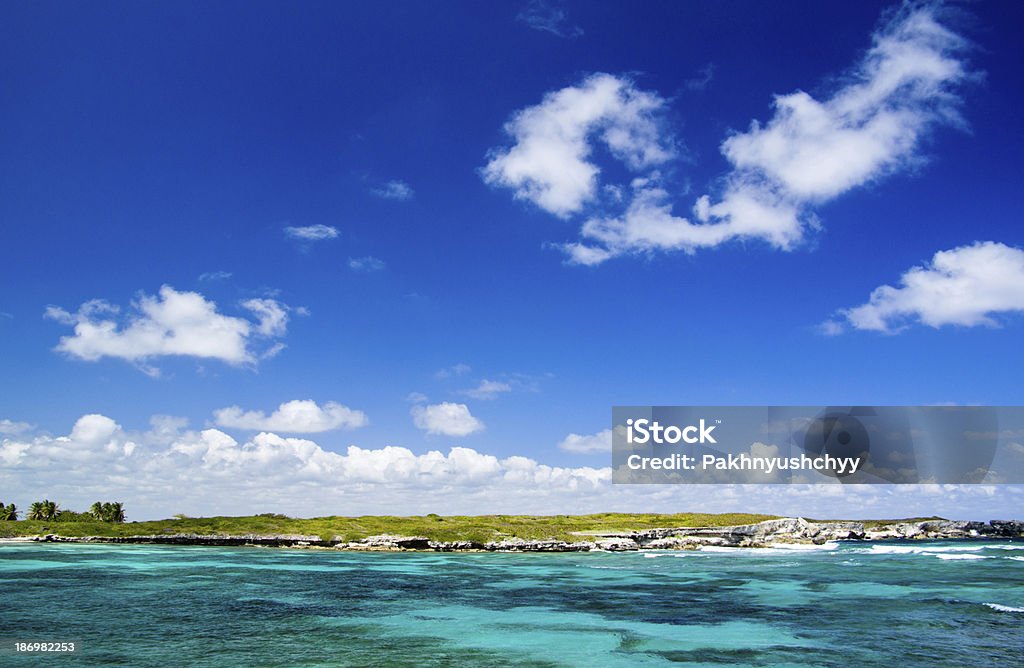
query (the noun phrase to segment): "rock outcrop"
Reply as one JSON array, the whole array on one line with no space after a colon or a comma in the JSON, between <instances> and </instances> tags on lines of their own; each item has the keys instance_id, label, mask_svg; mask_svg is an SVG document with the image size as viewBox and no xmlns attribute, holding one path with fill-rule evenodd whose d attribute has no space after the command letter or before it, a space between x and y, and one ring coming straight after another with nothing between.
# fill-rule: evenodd
<instances>
[{"instance_id":1,"label":"rock outcrop","mask_svg":"<svg viewBox=\"0 0 1024 668\"><path fill-rule=\"evenodd\" d=\"M288 534L240 534L234 535L185 533L183 534L165 534L106 537L97 536L71 537L49 534L35 537L35 541L46 542L107 543L189 545L294 547L317 546L328 546L329 544L316 535Z\"/></svg>"},{"instance_id":2,"label":"rock outcrop","mask_svg":"<svg viewBox=\"0 0 1024 668\"><path fill-rule=\"evenodd\" d=\"M801 518L783 518L754 524L718 527L682 527L641 530L626 533L600 534L600 538L634 541L638 549L693 549L703 546L740 547L760 547L780 543L806 543L821 544L834 540L862 539L864 535L864 524L856 522L829 522L813 523Z\"/></svg>"},{"instance_id":3,"label":"rock outcrop","mask_svg":"<svg viewBox=\"0 0 1024 668\"><path fill-rule=\"evenodd\" d=\"M405 536L386 534L367 537L356 541L342 542L336 538L332 546L341 549L346 549L372 551L419 550L432 549L430 538L418 536Z\"/></svg>"}]
</instances>

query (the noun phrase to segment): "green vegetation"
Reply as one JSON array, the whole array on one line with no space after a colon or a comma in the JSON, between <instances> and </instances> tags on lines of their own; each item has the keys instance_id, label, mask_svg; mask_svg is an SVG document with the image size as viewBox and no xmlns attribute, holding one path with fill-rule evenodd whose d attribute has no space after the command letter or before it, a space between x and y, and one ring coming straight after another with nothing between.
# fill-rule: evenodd
<instances>
[{"instance_id":1,"label":"green vegetation","mask_svg":"<svg viewBox=\"0 0 1024 668\"><path fill-rule=\"evenodd\" d=\"M96 502L91 506L88 514L94 519L111 523L125 523L125 515L123 503L119 502Z\"/></svg>"},{"instance_id":2,"label":"green vegetation","mask_svg":"<svg viewBox=\"0 0 1024 668\"><path fill-rule=\"evenodd\" d=\"M917 523L927 521L940 521L948 519L938 516L932 516L928 517L919 517L896 519L855 520L862 523L866 529L872 529L889 524L900 523ZM849 520L818 519L804 518L811 522L840 522Z\"/></svg>"},{"instance_id":3,"label":"green vegetation","mask_svg":"<svg viewBox=\"0 0 1024 668\"><path fill-rule=\"evenodd\" d=\"M61 511L57 503L47 500L40 502L35 502L31 504L28 515L26 519L31 520L55 520Z\"/></svg>"},{"instance_id":4,"label":"green vegetation","mask_svg":"<svg viewBox=\"0 0 1024 668\"><path fill-rule=\"evenodd\" d=\"M512 538L578 541L588 539L587 533L625 531L663 527L703 527L747 524L776 518L776 516L753 514L637 514L611 513L577 516L564 515L542 516L508 515L464 516L443 516L435 515L403 517L393 516L331 517L296 519L277 514L268 513L256 516L191 518L179 515L174 519L125 523L104 522L91 517L72 522L32 519L0 526L0 535L8 537L53 533L65 536L117 536L191 533L208 535L279 534L317 535L324 539L340 536L345 540L356 540L377 534L416 535L440 541L468 540L483 542Z\"/></svg>"},{"instance_id":5,"label":"green vegetation","mask_svg":"<svg viewBox=\"0 0 1024 668\"><path fill-rule=\"evenodd\" d=\"M392 516L328 517L298 519L270 512L254 516L193 518L178 514L172 519L125 523L123 504L96 503L86 514L61 509L51 501L33 503L27 520L0 524L0 537L30 536L44 534L109 537L166 534L241 535L299 534L319 536L323 541L337 537L350 541L381 534L424 536L437 541L466 540L484 542L513 538L532 540L552 539L570 541L592 540L591 535L664 527L708 527L750 524L779 517L759 514L703 514L699 513L653 514L608 513L576 516L568 515L535 516L523 515L445 516L433 514L422 516ZM895 522L916 522L943 518L931 517L896 520L863 520L866 527L874 527Z\"/></svg>"},{"instance_id":6,"label":"green vegetation","mask_svg":"<svg viewBox=\"0 0 1024 668\"><path fill-rule=\"evenodd\" d=\"M863 520L864 527L869 529L878 527L889 524L909 522L907 523L915 523L927 521L938 521L945 520L946 518L935 516L929 517L919 517L904 519Z\"/></svg>"},{"instance_id":7,"label":"green vegetation","mask_svg":"<svg viewBox=\"0 0 1024 668\"><path fill-rule=\"evenodd\" d=\"M18 511L14 503L5 506L1 501L0 503L0 521L16 521L18 518Z\"/></svg>"},{"instance_id":8,"label":"green vegetation","mask_svg":"<svg viewBox=\"0 0 1024 668\"><path fill-rule=\"evenodd\" d=\"M31 504L26 520L31 521L59 522L64 523L87 523L97 521L111 523L125 523L125 515L123 503L119 502L95 502L88 512L78 512L60 508L59 504L49 500L40 501ZM17 512L13 503L10 507L10 511L14 516L6 519L17 520ZM5 519L2 512L0 512L0 519ZM0 503L0 510L4 505Z\"/></svg>"}]
</instances>

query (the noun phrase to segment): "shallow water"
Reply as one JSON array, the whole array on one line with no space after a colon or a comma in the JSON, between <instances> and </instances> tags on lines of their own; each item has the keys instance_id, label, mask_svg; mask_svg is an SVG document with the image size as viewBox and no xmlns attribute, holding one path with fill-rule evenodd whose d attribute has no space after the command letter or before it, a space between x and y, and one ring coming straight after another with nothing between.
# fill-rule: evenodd
<instances>
[{"instance_id":1,"label":"shallow water","mask_svg":"<svg viewBox=\"0 0 1024 668\"><path fill-rule=\"evenodd\" d=\"M1024 542L835 544L813 550L773 549L690 552L519 554L346 553L329 551L171 546L0 544L0 620L4 641L0 665L251 666L455 666L656 666L681 662L696 665L827 666L872 665L1019 665L1024 647ZM80 653L44 659L11 653L8 647L15 640L77 640Z\"/></svg>"}]
</instances>

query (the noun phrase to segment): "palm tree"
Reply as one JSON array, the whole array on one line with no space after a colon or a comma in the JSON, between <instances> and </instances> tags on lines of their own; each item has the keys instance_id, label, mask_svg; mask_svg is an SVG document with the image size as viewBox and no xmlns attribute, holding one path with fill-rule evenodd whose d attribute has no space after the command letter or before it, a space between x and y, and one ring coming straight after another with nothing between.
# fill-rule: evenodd
<instances>
[{"instance_id":1,"label":"palm tree","mask_svg":"<svg viewBox=\"0 0 1024 668\"><path fill-rule=\"evenodd\" d=\"M43 499L45 500L40 504L41 508L41 516L37 519L50 520L55 520L60 513L60 508L58 504L47 499Z\"/></svg>"},{"instance_id":2,"label":"palm tree","mask_svg":"<svg viewBox=\"0 0 1024 668\"><path fill-rule=\"evenodd\" d=\"M43 502L32 502L26 519L33 520L46 520Z\"/></svg>"},{"instance_id":3,"label":"palm tree","mask_svg":"<svg viewBox=\"0 0 1024 668\"><path fill-rule=\"evenodd\" d=\"M105 516L106 521L116 523L124 523L125 519L124 506L122 502L113 502L106 505L105 511L106 510Z\"/></svg>"},{"instance_id":4,"label":"palm tree","mask_svg":"<svg viewBox=\"0 0 1024 668\"><path fill-rule=\"evenodd\" d=\"M90 508L88 512L91 516L100 521L114 523L122 523L125 521L124 504L121 502L102 502L96 501Z\"/></svg>"},{"instance_id":5,"label":"palm tree","mask_svg":"<svg viewBox=\"0 0 1024 668\"><path fill-rule=\"evenodd\" d=\"M7 506L1 503L0 504L0 520L7 521L16 521L18 518L18 511L14 502Z\"/></svg>"}]
</instances>

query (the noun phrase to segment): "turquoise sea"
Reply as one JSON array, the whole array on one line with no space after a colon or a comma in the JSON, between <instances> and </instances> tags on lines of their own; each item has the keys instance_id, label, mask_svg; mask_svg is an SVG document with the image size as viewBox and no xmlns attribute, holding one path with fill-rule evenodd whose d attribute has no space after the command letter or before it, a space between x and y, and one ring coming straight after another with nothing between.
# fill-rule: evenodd
<instances>
[{"instance_id":1,"label":"turquoise sea","mask_svg":"<svg viewBox=\"0 0 1024 668\"><path fill-rule=\"evenodd\" d=\"M357 553L282 549L149 546L0 544L0 665L243 666L660 666L672 664L790 666L976 666L1024 664L1024 542L835 544L812 550L775 549L681 552L549 554L433 553ZM18 655L9 649L14 640L77 640L81 651L63 656Z\"/></svg>"}]
</instances>

